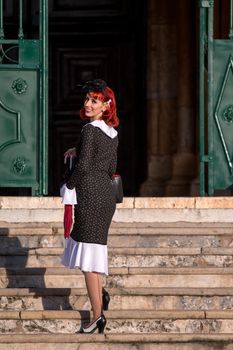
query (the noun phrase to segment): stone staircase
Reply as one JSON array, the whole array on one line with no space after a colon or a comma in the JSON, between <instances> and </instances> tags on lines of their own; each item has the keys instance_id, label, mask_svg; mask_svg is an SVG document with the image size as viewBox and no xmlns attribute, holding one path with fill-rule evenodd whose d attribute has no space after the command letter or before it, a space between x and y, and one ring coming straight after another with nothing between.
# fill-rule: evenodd
<instances>
[{"instance_id":1,"label":"stone staircase","mask_svg":"<svg viewBox=\"0 0 233 350\"><path fill-rule=\"evenodd\" d=\"M110 274L106 281L106 286L111 296L110 308L105 313L108 322L104 335L95 334L87 335L76 334L81 322L87 322L90 318L90 305L87 297L83 275L79 270L70 270L60 266L60 257L65 243L61 221L51 222L45 214L40 220L35 206L33 216L30 209L23 208L25 222L12 199L11 209L2 204L0 198L0 233L1 237L0 254L0 349L19 350L78 350L100 349L107 350L125 349L140 350L233 350L233 226L229 219L229 199L227 203L228 208L215 204L219 208L199 209L196 219L189 220L195 208L177 206L176 200L172 199L174 205L168 204L173 216L177 209L177 221L170 222L166 212L160 215L160 219L153 219L156 209L161 210L157 204L147 209L146 219L150 221L143 221L144 214L134 210L135 220L126 203L119 208L115 217L123 221L114 220L110 229L109 242L109 260ZM62 220L62 209L56 202L53 209ZM227 220L223 221L222 209L226 210ZM52 210L51 202L47 210ZM38 221L30 221L31 216ZM53 219L55 214L49 213ZM186 216L187 220L180 220Z\"/></svg>"}]
</instances>

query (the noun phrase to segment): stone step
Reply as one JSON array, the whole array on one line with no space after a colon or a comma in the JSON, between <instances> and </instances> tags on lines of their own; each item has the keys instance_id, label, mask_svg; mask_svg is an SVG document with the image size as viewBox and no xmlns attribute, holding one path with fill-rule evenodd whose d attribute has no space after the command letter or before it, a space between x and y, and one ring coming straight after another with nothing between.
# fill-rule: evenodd
<instances>
[{"instance_id":1,"label":"stone step","mask_svg":"<svg viewBox=\"0 0 233 350\"><path fill-rule=\"evenodd\" d=\"M214 288L219 288L223 286L229 288L233 287L233 268L188 268L110 268L110 275L107 279L107 287L139 288L154 288L159 286L162 288L170 288L181 287L194 288L197 286L201 288L207 288L211 286ZM78 269L56 268L35 268L13 269L8 269L0 268L0 288L42 288L46 287L51 288L84 288L85 285L83 275Z\"/></svg>"},{"instance_id":2,"label":"stone step","mask_svg":"<svg viewBox=\"0 0 233 350\"><path fill-rule=\"evenodd\" d=\"M168 248L160 247L162 248L152 247L126 247L122 248L116 247L110 247L108 250L109 254L114 255L180 255L195 255L206 254L211 255L215 254L220 255L232 255L233 251L233 248L190 248L174 247ZM33 249L35 248L26 249L28 248L19 248L9 247L4 249L1 248L0 254L1 256L14 255L41 255L45 256L52 255L62 255L64 247L59 248L55 247L48 247Z\"/></svg>"},{"instance_id":3,"label":"stone step","mask_svg":"<svg viewBox=\"0 0 233 350\"><path fill-rule=\"evenodd\" d=\"M231 197L213 197L209 198L201 197L177 198L173 197L169 198L153 197L154 198L136 197L125 197L123 203L117 205L116 211L113 217L113 222L124 222L128 223L133 222L159 222L163 223L170 222L192 222L196 223L201 222L232 222L233 212L233 201ZM62 220L64 213L64 205L61 204L61 198L57 197L0 197L0 221L3 222L17 222L25 223L42 222L58 222Z\"/></svg>"},{"instance_id":4,"label":"stone step","mask_svg":"<svg viewBox=\"0 0 233 350\"><path fill-rule=\"evenodd\" d=\"M109 248L109 254L114 255L182 255L200 255L203 251L199 248L157 248L151 247L143 248L139 247L133 248L127 247L125 248ZM12 248L0 249L0 256L15 255L41 255L45 256L52 255L61 255L63 252L63 248L42 248L34 249L20 248L16 248L12 247ZM222 249L219 249L219 254L222 255L228 255L226 254L232 255L233 251L233 248L225 248L224 252L222 252ZM207 249L208 254L211 254L211 248ZM212 251L217 254L216 248Z\"/></svg>"},{"instance_id":5,"label":"stone step","mask_svg":"<svg viewBox=\"0 0 233 350\"><path fill-rule=\"evenodd\" d=\"M116 296L181 296L207 296L211 297L216 296L233 296L233 289L225 287L213 288L200 288L196 287L192 288L183 288L179 287L175 288L162 288L158 287L152 288L145 288L108 288L108 292L110 293L111 297ZM36 296L34 297L43 296L86 296L87 293L86 288L58 288L0 288L0 296L21 296Z\"/></svg>"},{"instance_id":6,"label":"stone step","mask_svg":"<svg viewBox=\"0 0 233 350\"><path fill-rule=\"evenodd\" d=\"M180 311L174 310L165 311L143 310L118 310L116 311L106 311L105 313L107 320L106 333L118 334L131 333L174 333L201 333L205 334L212 333L222 334L229 333L233 333L233 311L196 311L184 310ZM23 333L24 334L51 333L68 333L73 334L79 330L81 324L89 323L91 319L91 313L86 311L2 311L0 314L0 333L5 334Z\"/></svg>"},{"instance_id":7,"label":"stone step","mask_svg":"<svg viewBox=\"0 0 233 350\"><path fill-rule=\"evenodd\" d=\"M133 224L119 223L111 225L108 244L109 248L148 248L152 247L157 248L197 248L201 249L216 248L221 248L227 251L233 247L233 241L232 237L233 231L232 225L226 224L208 224L198 223L194 224L180 223L177 227L177 223L167 224ZM63 230L61 223L45 224L34 223L29 225L15 224L5 228L4 224L0 225L0 232L1 240L0 255L8 250L14 254L14 249L19 250L23 253L22 248L25 249L25 255L29 249L34 249L46 247L50 248L62 248L64 245ZM217 253L221 254L221 251Z\"/></svg>"},{"instance_id":8,"label":"stone step","mask_svg":"<svg viewBox=\"0 0 233 350\"><path fill-rule=\"evenodd\" d=\"M207 236L212 235L232 235L233 231L232 222L181 222L177 221L168 223L164 222L159 222L155 220L154 222L112 222L109 233L112 235L121 235L125 236L136 235L169 235L173 236L176 235L180 236L193 235L193 237L207 235ZM0 222L0 236L25 236L36 235L40 236L47 235L59 235L63 236L64 231L62 222L41 222L19 223Z\"/></svg>"},{"instance_id":9,"label":"stone step","mask_svg":"<svg viewBox=\"0 0 233 350\"><path fill-rule=\"evenodd\" d=\"M136 288L132 289L126 288L111 288L107 290L110 293L111 299L109 306L110 310L167 310L224 310L233 309L233 288L208 288L204 289L198 288ZM33 288L2 288L0 291L0 310L16 310L20 311L25 310L90 310L91 308L86 289L66 288L43 288L39 289Z\"/></svg>"},{"instance_id":10,"label":"stone step","mask_svg":"<svg viewBox=\"0 0 233 350\"><path fill-rule=\"evenodd\" d=\"M232 248L233 244L232 234L217 235L202 235L194 236L193 234L179 235L168 235L156 234L150 235L142 234L122 235L110 234L108 241L108 246L111 248L148 248L152 247L159 248L191 248L196 249L219 248L228 249ZM45 235L33 234L29 235L5 236L1 235L1 253L6 249L18 249L23 248L27 249L48 248L60 248L64 246L65 242L63 235L53 235L55 234Z\"/></svg>"},{"instance_id":11,"label":"stone step","mask_svg":"<svg viewBox=\"0 0 233 350\"><path fill-rule=\"evenodd\" d=\"M203 248L202 250L199 248L109 248L108 260L110 268L125 267L192 267L233 267L233 248ZM8 249L0 255L0 267L10 268L15 266L22 267L39 267L43 268L52 267L61 267L60 258L63 252L63 248L48 248L28 249L23 248L17 249Z\"/></svg>"},{"instance_id":12,"label":"stone step","mask_svg":"<svg viewBox=\"0 0 233 350\"><path fill-rule=\"evenodd\" d=\"M211 318L210 319L216 318L227 319L233 319L233 311L229 310L225 311L211 311L183 310L166 310L168 311L160 310L141 310L140 314L138 310L112 310L103 312L108 320L112 320L122 319L126 320L131 319L135 319L139 320L146 319L203 319ZM0 311L0 320L41 320L68 319L80 322L83 321L87 322L90 321L91 312L87 311L73 310L35 310L31 311L25 310L27 311Z\"/></svg>"},{"instance_id":13,"label":"stone step","mask_svg":"<svg viewBox=\"0 0 233 350\"><path fill-rule=\"evenodd\" d=\"M233 334L205 334L201 333L191 334L181 334L173 333L165 334L149 333L145 334L141 333L129 334L115 334L107 333L102 335L96 334L25 334L10 334L0 335L0 350L6 350L4 349L13 350L76 350L79 348L83 350L133 350L137 349L144 350L228 350L232 350Z\"/></svg>"},{"instance_id":14,"label":"stone step","mask_svg":"<svg viewBox=\"0 0 233 350\"><path fill-rule=\"evenodd\" d=\"M197 248L175 247L159 247L126 247L122 248L116 247L110 247L108 251L110 255L180 255L201 255L199 254L208 255L218 255L222 256L227 255L233 255L233 247L225 248ZM4 249L0 248L0 256L15 255L41 255L45 256L52 255L62 255L64 247L59 248L55 247L47 247L34 249L8 247Z\"/></svg>"},{"instance_id":15,"label":"stone step","mask_svg":"<svg viewBox=\"0 0 233 350\"><path fill-rule=\"evenodd\" d=\"M149 236L153 235L160 236L176 236L190 236L190 234L194 238L198 236L212 236L219 235L220 237L224 235L229 236L233 234L233 230L232 223L189 223L185 222L163 223L159 223L155 221L154 223L118 223L112 224L109 231L110 235L122 235L122 237L134 235ZM63 227L58 226L56 230L57 234L63 235L64 232Z\"/></svg>"},{"instance_id":16,"label":"stone step","mask_svg":"<svg viewBox=\"0 0 233 350\"><path fill-rule=\"evenodd\" d=\"M134 276L141 275L195 275L229 275L233 274L233 268L231 267L222 268L212 267L201 268L199 267L192 268L188 267L180 267L174 268L158 267L160 268L152 267L143 268L125 267L120 268L111 268L109 272L110 272L110 277L116 275L136 275ZM17 276L21 275L22 276L32 275L36 276L43 275L59 275L57 276L83 275L79 269L70 269L65 267L45 268L19 268L15 267L7 269L3 268L0 268L0 276Z\"/></svg>"}]
</instances>

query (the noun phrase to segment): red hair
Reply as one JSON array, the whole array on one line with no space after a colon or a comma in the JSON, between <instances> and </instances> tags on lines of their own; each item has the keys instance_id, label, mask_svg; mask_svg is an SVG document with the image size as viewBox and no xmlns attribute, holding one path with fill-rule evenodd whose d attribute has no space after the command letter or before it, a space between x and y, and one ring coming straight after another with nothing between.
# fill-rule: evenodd
<instances>
[{"instance_id":1,"label":"red hair","mask_svg":"<svg viewBox=\"0 0 233 350\"><path fill-rule=\"evenodd\" d=\"M106 123L108 125L112 127L117 127L119 124L119 119L117 115L116 107L116 103L115 96L113 90L108 87L107 87L102 91L104 92L97 92L93 91L87 92L90 96L103 102L103 103L107 103L107 107L105 111L103 113L102 118ZM85 111L84 106L80 111L80 115L81 119L87 119L86 114L85 116Z\"/></svg>"}]
</instances>

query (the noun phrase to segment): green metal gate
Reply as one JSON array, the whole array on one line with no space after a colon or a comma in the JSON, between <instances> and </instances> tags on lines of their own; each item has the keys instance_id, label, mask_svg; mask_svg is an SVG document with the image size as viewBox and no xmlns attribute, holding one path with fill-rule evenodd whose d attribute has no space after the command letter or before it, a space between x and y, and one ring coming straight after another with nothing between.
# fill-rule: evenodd
<instances>
[{"instance_id":1,"label":"green metal gate","mask_svg":"<svg viewBox=\"0 0 233 350\"><path fill-rule=\"evenodd\" d=\"M214 39L214 0L200 1L200 193L202 196L206 194L213 195L216 190L225 190L233 187L233 0L229 0L231 9L229 39L227 40Z\"/></svg>"},{"instance_id":2,"label":"green metal gate","mask_svg":"<svg viewBox=\"0 0 233 350\"><path fill-rule=\"evenodd\" d=\"M48 27L48 0L41 0L39 6L39 39L24 39L23 16L23 0L15 1L19 14L18 37L14 40L6 40L4 32L3 0L0 0L0 187L30 187L32 195L40 195L47 194L47 185L48 171L47 160L48 120L47 103L48 97L47 84L47 59L48 45L47 41Z\"/></svg>"}]
</instances>

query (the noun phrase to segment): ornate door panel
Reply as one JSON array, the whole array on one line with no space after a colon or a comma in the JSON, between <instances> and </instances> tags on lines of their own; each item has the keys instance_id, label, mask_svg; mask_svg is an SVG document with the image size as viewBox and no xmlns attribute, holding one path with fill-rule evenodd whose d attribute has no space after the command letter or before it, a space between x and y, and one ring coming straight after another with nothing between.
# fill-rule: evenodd
<instances>
[{"instance_id":1,"label":"ornate door panel","mask_svg":"<svg viewBox=\"0 0 233 350\"><path fill-rule=\"evenodd\" d=\"M233 184L233 111L233 42L222 40L215 40L214 49L214 59L213 63L214 81L213 101L214 111L213 140L214 159L213 176L213 185L215 189L225 189L231 187Z\"/></svg>"},{"instance_id":2,"label":"ornate door panel","mask_svg":"<svg viewBox=\"0 0 233 350\"><path fill-rule=\"evenodd\" d=\"M38 119L38 79L36 71L8 70L1 70L0 73L0 160L1 164L0 171L1 186L6 187L28 187L37 188L37 180L38 176L37 171L37 155L38 151L37 147Z\"/></svg>"}]
</instances>

